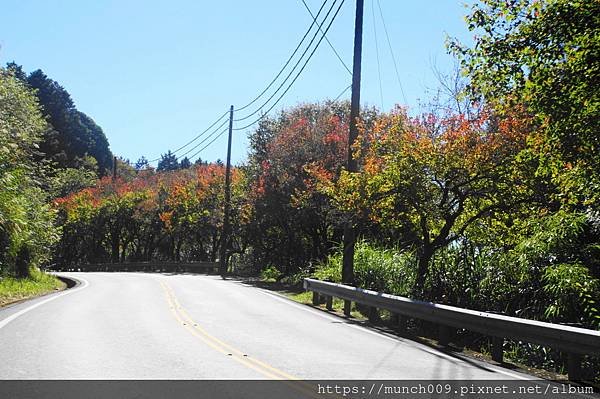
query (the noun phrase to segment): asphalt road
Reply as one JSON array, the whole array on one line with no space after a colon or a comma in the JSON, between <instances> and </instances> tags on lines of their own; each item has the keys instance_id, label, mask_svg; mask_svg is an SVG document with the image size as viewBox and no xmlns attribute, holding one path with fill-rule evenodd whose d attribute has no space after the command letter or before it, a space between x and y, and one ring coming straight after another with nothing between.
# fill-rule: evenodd
<instances>
[{"instance_id":1,"label":"asphalt road","mask_svg":"<svg viewBox=\"0 0 600 399\"><path fill-rule=\"evenodd\" d=\"M70 290L11 306L0 311L0 379L345 379L499 379L530 378L518 373L473 360L447 354L409 340L391 336L348 322L342 318L292 302L277 295L236 281L226 281L214 276L135 273L65 273L83 283Z\"/></svg>"}]
</instances>

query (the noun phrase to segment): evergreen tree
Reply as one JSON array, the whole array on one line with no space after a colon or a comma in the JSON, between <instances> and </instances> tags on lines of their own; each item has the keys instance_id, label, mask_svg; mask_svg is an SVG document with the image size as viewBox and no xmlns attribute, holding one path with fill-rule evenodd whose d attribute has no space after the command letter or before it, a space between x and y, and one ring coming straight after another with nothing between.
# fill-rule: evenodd
<instances>
[{"instance_id":1,"label":"evergreen tree","mask_svg":"<svg viewBox=\"0 0 600 399\"><path fill-rule=\"evenodd\" d=\"M21 67L13 63L8 63L7 68L18 78L25 81L31 88L35 90L44 116L50 124L40 144L40 151L49 159L57 163L60 168L75 167L80 167L82 159L88 154L97 160L99 174L104 176L111 167L112 157L107 138L100 127L88 116L82 112L77 110L71 97L65 89L39 69L31 73L26 79Z\"/></svg>"},{"instance_id":2,"label":"evergreen tree","mask_svg":"<svg viewBox=\"0 0 600 399\"><path fill-rule=\"evenodd\" d=\"M143 156L137 160L134 166L134 168L138 171L142 170L147 169L150 167L148 160Z\"/></svg>"},{"instance_id":3,"label":"evergreen tree","mask_svg":"<svg viewBox=\"0 0 600 399\"><path fill-rule=\"evenodd\" d=\"M179 169L179 164L176 155L169 150L166 154L162 154L157 167L157 171L170 171Z\"/></svg>"},{"instance_id":4,"label":"evergreen tree","mask_svg":"<svg viewBox=\"0 0 600 399\"><path fill-rule=\"evenodd\" d=\"M179 167L181 169L186 169L190 167L191 167L191 163L189 159L186 157L184 157L181 161Z\"/></svg>"}]
</instances>

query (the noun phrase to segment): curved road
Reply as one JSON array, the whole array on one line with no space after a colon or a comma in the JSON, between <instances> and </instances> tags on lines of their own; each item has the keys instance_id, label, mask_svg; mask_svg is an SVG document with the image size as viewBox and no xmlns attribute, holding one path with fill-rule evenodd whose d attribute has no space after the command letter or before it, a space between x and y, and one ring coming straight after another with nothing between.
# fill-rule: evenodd
<instances>
[{"instance_id":1,"label":"curved road","mask_svg":"<svg viewBox=\"0 0 600 399\"><path fill-rule=\"evenodd\" d=\"M29 301L0 310L0 379L343 379L532 379L527 376L476 361L448 355L412 341L394 337L347 322L343 319L293 302L263 290L235 281L226 281L214 276L137 273L65 273L83 283L70 290Z\"/></svg>"}]
</instances>

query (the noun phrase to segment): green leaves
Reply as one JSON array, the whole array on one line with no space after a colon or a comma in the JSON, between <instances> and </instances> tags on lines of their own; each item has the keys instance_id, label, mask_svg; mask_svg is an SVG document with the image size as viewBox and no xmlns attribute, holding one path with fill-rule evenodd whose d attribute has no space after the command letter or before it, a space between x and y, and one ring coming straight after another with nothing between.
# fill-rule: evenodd
<instances>
[{"instance_id":1,"label":"green leaves","mask_svg":"<svg viewBox=\"0 0 600 399\"><path fill-rule=\"evenodd\" d=\"M600 280L594 278L590 276L588 268L577 263L572 264L566 263L556 264L545 269L542 279L544 284L544 290L550 297L551 302L545 310L545 316L552 321L570 321L577 320L587 326L594 328L600 328L600 312L598 311L597 298L600 298Z\"/></svg>"},{"instance_id":2,"label":"green leaves","mask_svg":"<svg viewBox=\"0 0 600 399\"><path fill-rule=\"evenodd\" d=\"M45 125L34 96L26 86L5 69L0 69L0 274L15 274L20 254L27 254L30 262L29 266L37 266L49 260L53 245L58 239L58 229L54 226L55 212L51 210L46 201L48 195L40 188L39 167L33 159Z\"/></svg>"},{"instance_id":3,"label":"green leaves","mask_svg":"<svg viewBox=\"0 0 600 399\"><path fill-rule=\"evenodd\" d=\"M496 0L481 0L473 5L471 14L467 17L470 29L481 34L476 37L474 46L468 48L455 40L448 42L449 49L460 58L463 69L470 80L471 93L474 98L483 98L498 111L509 109L515 104L521 104L536 117L538 124L543 127L543 135L546 145L537 148L540 158L552 161L540 164L540 172L552 175L561 188L560 173L567 172L565 164L582 171L585 180L599 181L600 159L600 143L598 137L598 121L600 117L600 35L600 2L584 0L518 0L507 2ZM587 189L584 195L596 202L600 195L599 191ZM582 181L581 188L586 186Z\"/></svg>"}]
</instances>

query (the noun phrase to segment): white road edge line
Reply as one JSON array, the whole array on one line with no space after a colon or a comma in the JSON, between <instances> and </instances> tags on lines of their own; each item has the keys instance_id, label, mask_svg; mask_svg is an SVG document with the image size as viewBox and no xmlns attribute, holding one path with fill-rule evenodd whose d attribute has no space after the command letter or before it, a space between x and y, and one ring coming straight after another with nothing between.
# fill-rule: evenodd
<instances>
[{"instance_id":1,"label":"white road edge line","mask_svg":"<svg viewBox=\"0 0 600 399\"><path fill-rule=\"evenodd\" d=\"M260 289L262 293L271 297L279 301L302 310L309 312L314 315L330 320L339 321L338 317L322 313L321 311L299 304L279 295ZM401 338L395 338L381 332L377 332L354 324L344 323L343 325L392 341L405 343L408 341ZM504 370L497 366L489 364L485 364L485 366L496 372L518 379L530 381L537 377L522 375L517 373ZM408 340L420 346L419 348L429 353L444 357L451 361L456 362L460 360L430 348L417 342L412 341Z\"/></svg>"},{"instance_id":2,"label":"white road edge line","mask_svg":"<svg viewBox=\"0 0 600 399\"><path fill-rule=\"evenodd\" d=\"M0 321L0 330L12 321L32 310L42 305L61 297L81 290L89 286L89 282L82 278L78 277L77 279L83 282L83 285L77 288L67 290L61 293L36 303L11 315L4 319Z\"/></svg>"}]
</instances>

